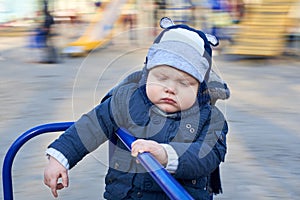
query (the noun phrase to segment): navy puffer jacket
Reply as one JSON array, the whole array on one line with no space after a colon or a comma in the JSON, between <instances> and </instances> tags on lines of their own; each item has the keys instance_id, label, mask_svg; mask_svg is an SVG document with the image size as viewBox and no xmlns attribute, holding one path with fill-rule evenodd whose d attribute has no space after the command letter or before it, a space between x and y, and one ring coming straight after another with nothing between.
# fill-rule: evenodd
<instances>
[{"instance_id":1,"label":"navy puffer jacket","mask_svg":"<svg viewBox=\"0 0 300 200\"><path fill-rule=\"evenodd\" d=\"M215 170L224 159L226 152L226 134L228 130L226 121L222 113L214 106L210 105L208 101L200 98L206 97L206 85L202 85L200 90L203 94L198 95L198 102L191 108L181 112L169 114L160 110L150 102L146 95L145 85L141 83L141 72L136 72L112 90L103 100L100 104L91 111L83 116L71 127L54 142L49 146L63 153L68 160L71 168L87 154L94 150L107 140L111 140L115 145L114 151L110 158L109 169L105 179L106 184L104 198L109 199L168 199L161 189L152 178L135 159L130 154L126 149L122 142L118 140L114 134L118 127L124 127L136 137L155 141L171 145L179 156L179 161L177 170L173 175L186 189L195 199L209 199L208 184L209 175Z\"/></svg>"}]
</instances>

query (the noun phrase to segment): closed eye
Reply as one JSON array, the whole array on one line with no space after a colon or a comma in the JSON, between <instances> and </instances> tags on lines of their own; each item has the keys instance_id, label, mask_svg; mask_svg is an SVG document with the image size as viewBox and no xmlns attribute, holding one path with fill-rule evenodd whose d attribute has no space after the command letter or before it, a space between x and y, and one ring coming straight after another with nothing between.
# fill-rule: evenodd
<instances>
[{"instance_id":1,"label":"closed eye","mask_svg":"<svg viewBox=\"0 0 300 200\"><path fill-rule=\"evenodd\" d=\"M169 78L167 76L163 75L158 75L156 76L157 80L162 81L166 80Z\"/></svg>"},{"instance_id":2,"label":"closed eye","mask_svg":"<svg viewBox=\"0 0 300 200\"><path fill-rule=\"evenodd\" d=\"M180 81L179 83L184 86L190 86L191 84L187 81Z\"/></svg>"},{"instance_id":3,"label":"closed eye","mask_svg":"<svg viewBox=\"0 0 300 200\"><path fill-rule=\"evenodd\" d=\"M188 86L193 86L197 84L198 82L194 80L190 79L180 79L177 81L181 84L179 85Z\"/></svg>"}]
</instances>

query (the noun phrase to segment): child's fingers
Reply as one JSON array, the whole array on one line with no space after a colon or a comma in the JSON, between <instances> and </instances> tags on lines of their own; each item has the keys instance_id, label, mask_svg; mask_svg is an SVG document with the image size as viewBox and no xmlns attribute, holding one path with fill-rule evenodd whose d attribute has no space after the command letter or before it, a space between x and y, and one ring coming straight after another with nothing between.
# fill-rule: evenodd
<instances>
[{"instance_id":1,"label":"child's fingers","mask_svg":"<svg viewBox=\"0 0 300 200\"><path fill-rule=\"evenodd\" d=\"M141 153L145 152L145 150L136 148L135 150L132 150L131 154L133 157L137 157L139 153Z\"/></svg>"},{"instance_id":2,"label":"child's fingers","mask_svg":"<svg viewBox=\"0 0 300 200\"><path fill-rule=\"evenodd\" d=\"M131 150L133 158L134 157L138 157L136 156L140 153L149 152L155 154L155 151L157 151L159 147L157 143L151 140L147 140L139 139L132 143L132 150Z\"/></svg>"},{"instance_id":3,"label":"child's fingers","mask_svg":"<svg viewBox=\"0 0 300 200\"><path fill-rule=\"evenodd\" d=\"M58 197L57 188L57 180L55 181L56 180L51 180L50 184L49 185L49 186L54 197L57 198Z\"/></svg>"},{"instance_id":4,"label":"child's fingers","mask_svg":"<svg viewBox=\"0 0 300 200\"><path fill-rule=\"evenodd\" d=\"M56 190L60 190L64 188L65 187L62 183L58 183L56 186Z\"/></svg>"},{"instance_id":5,"label":"child's fingers","mask_svg":"<svg viewBox=\"0 0 300 200\"><path fill-rule=\"evenodd\" d=\"M44 184L48 186L51 190L52 193L54 197L55 197L59 196L57 194L56 188L58 179L58 177L54 177L49 175L45 173L44 180Z\"/></svg>"},{"instance_id":6,"label":"child's fingers","mask_svg":"<svg viewBox=\"0 0 300 200\"><path fill-rule=\"evenodd\" d=\"M137 157L138 155L138 153L142 153L144 152L143 147L143 145L141 145L143 140L139 139L135 141L131 144L131 154L133 157Z\"/></svg>"},{"instance_id":7,"label":"child's fingers","mask_svg":"<svg viewBox=\"0 0 300 200\"><path fill-rule=\"evenodd\" d=\"M53 188L52 190L51 188L51 191L54 197L57 198L58 197L57 190Z\"/></svg>"},{"instance_id":8,"label":"child's fingers","mask_svg":"<svg viewBox=\"0 0 300 200\"><path fill-rule=\"evenodd\" d=\"M62 184L64 187L68 187L68 182L69 182L67 170L65 173L64 171L61 175L62 180Z\"/></svg>"},{"instance_id":9,"label":"child's fingers","mask_svg":"<svg viewBox=\"0 0 300 200\"><path fill-rule=\"evenodd\" d=\"M60 190L64 188L64 187L68 187L68 177L67 173L61 173L62 183L58 183L59 181L59 177L54 177L56 176L45 178L44 177L44 182L51 190L52 195L56 198L58 197L58 193L57 190Z\"/></svg>"}]
</instances>

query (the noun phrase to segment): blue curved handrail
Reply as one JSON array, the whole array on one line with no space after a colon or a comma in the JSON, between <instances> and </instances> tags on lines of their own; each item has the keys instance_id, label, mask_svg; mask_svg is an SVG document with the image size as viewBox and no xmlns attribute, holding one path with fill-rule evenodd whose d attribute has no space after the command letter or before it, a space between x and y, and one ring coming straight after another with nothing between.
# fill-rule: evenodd
<instances>
[{"instance_id":1,"label":"blue curved handrail","mask_svg":"<svg viewBox=\"0 0 300 200\"><path fill-rule=\"evenodd\" d=\"M3 185L3 190L4 200L13 200L12 174L12 167L13 161L16 155L19 150L26 142L32 138L41 134L49 132L53 132L64 131L71 126L75 122L62 122L58 123L53 123L37 126L25 132L19 137L13 143L6 154L3 165L2 175ZM149 153L143 153L138 155L138 158L141 163L167 195L173 200L191 200L193 199L179 183L171 176L153 156ZM117 135L122 141L129 150L131 149L131 143L137 139L134 137L124 129L121 128L116 131Z\"/></svg>"},{"instance_id":2,"label":"blue curved handrail","mask_svg":"<svg viewBox=\"0 0 300 200\"><path fill-rule=\"evenodd\" d=\"M11 146L6 154L3 165L2 174L3 190L4 200L13 200L13 196L12 177L12 165L15 157L20 148L29 140L38 135L49 132L53 132L64 131L69 127L75 122L62 122L58 123L54 123L41 125L30 129L17 138Z\"/></svg>"}]
</instances>

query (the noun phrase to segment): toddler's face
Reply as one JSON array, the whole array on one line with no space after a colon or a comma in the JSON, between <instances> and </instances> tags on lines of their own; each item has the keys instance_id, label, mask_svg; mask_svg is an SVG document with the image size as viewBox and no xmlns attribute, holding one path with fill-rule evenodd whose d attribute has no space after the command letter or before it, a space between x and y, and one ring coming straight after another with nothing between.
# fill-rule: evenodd
<instances>
[{"instance_id":1,"label":"toddler's face","mask_svg":"<svg viewBox=\"0 0 300 200\"><path fill-rule=\"evenodd\" d=\"M146 91L147 95L151 102L158 106L162 110L168 113L172 113L190 108L194 103L196 101L199 83L195 78L188 74L182 71L176 69L172 67L165 65L160 65L150 70L148 76L146 84Z\"/></svg>"}]
</instances>

